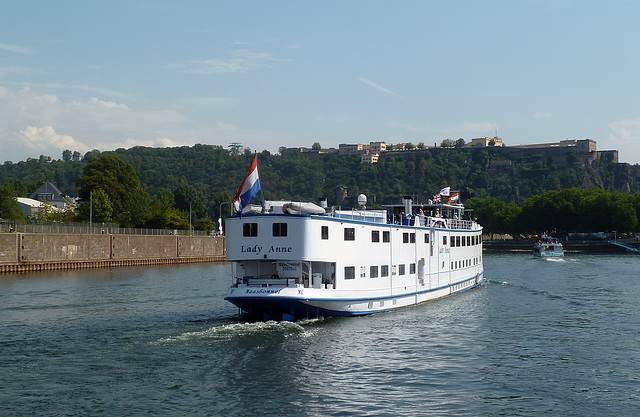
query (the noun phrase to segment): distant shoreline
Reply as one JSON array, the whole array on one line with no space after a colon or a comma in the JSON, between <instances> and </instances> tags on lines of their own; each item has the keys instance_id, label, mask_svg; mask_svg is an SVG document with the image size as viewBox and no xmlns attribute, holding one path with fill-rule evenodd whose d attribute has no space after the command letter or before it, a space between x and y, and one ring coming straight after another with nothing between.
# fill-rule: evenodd
<instances>
[{"instance_id":1,"label":"distant shoreline","mask_svg":"<svg viewBox=\"0 0 640 417\"><path fill-rule=\"evenodd\" d=\"M580 253L607 254L626 253L623 248L610 244L606 241L595 241L562 241L563 246L565 253ZM483 242L483 250L486 252L527 252L532 253L533 249L534 241L518 240L489 240ZM624 243L637 247L640 243L633 241L624 241Z\"/></svg>"}]
</instances>

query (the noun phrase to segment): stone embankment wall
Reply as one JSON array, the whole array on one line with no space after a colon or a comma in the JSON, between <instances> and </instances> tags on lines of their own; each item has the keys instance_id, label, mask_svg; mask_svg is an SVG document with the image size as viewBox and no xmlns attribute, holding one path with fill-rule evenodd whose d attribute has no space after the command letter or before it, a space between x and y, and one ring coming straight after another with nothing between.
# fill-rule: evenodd
<instances>
[{"instance_id":1,"label":"stone embankment wall","mask_svg":"<svg viewBox=\"0 0 640 417\"><path fill-rule=\"evenodd\" d=\"M225 237L195 236L184 236L118 235L23 233L0 233L0 273L11 272L23 272L43 270L147 265L181 263L225 261Z\"/></svg>"}]
</instances>

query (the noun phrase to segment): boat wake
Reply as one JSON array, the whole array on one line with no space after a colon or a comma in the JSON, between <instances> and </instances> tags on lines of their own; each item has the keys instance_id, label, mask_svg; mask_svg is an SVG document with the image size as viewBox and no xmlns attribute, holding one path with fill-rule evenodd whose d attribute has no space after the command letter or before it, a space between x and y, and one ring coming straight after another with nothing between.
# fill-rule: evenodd
<instances>
[{"instance_id":1,"label":"boat wake","mask_svg":"<svg viewBox=\"0 0 640 417\"><path fill-rule=\"evenodd\" d=\"M318 320L306 320L297 322L277 321L255 322L242 322L228 323L211 327L203 330L186 332L180 334L159 339L156 343L163 344L176 343L203 340L227 340L239 337L248 336L259 336L262 334L279 334L285 337L297 334L306 337L315 333L315 329L307 329L304 327L322 320Z\"/></svg>"},{"instance_id":2,"label":"boat wake","mask_svg":"<svg viewBox=\"0 0 640 417\"><path fill-rule=\"evenodd\" d=\"M502 281L489 279L485 279L485 283L490 284L497 284L503 286L509 286L513 285L509 282L507 281Z\"/></svg>"},{"instance_id":3,"label":"boat wake","mask_svg":"<svg viewBox=\"0 0 640 417\"><path fill-rule=\"evenodd\" d=\"M540 259L549 262L565 262L567 261L563 258L554 258L549 257L545 258L542 258Z\"/></svg>"}]
</instances>

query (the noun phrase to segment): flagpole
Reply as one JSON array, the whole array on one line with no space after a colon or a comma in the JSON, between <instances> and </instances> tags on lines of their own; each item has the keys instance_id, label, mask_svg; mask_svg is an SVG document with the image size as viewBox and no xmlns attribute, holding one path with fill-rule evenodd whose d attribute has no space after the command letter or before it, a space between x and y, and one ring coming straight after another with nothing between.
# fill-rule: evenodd
<instances>
[{"instance_id":1,"label":"flagpole","mask_svg":"<svg viewBox=\"0 0 640 417\"><path fill-rule=\"evenodd\" d=\"M265 199L264 197L263 184L261 180L260 185L260 190L262 202L262 209L264 212L265 208ZM256 168L258 164L257 155L257 151L254 152L254 153L256 157ZM259 168L258 171L259 173Z\"/></svg>"}]
</instances>

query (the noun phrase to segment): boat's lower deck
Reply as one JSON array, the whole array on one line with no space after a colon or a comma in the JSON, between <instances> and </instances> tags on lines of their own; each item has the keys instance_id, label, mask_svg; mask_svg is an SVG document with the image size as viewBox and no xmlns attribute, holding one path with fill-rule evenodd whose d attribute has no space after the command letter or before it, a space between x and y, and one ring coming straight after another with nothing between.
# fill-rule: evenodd
<instances>
[{"instance_id":1,"label":"boat's lower deck","mask_svg":"<svg viewBox=\"0 0 640 417\"><path fill-rule=\"evenodd\" d=\"M244 316L252 320L288 320L311 319L327 317L364 315L412 305L466 290L480 285L483 281L483 273L481 271L453 283L429 289L418 289L417 285L411 288L372 292L353 290L342 290L305 288L302 284L283 285L279 284L256 286L251 286L247 284L239 284L231 288L226 299L241 309Z\"/></svg>"}]
</instances>

